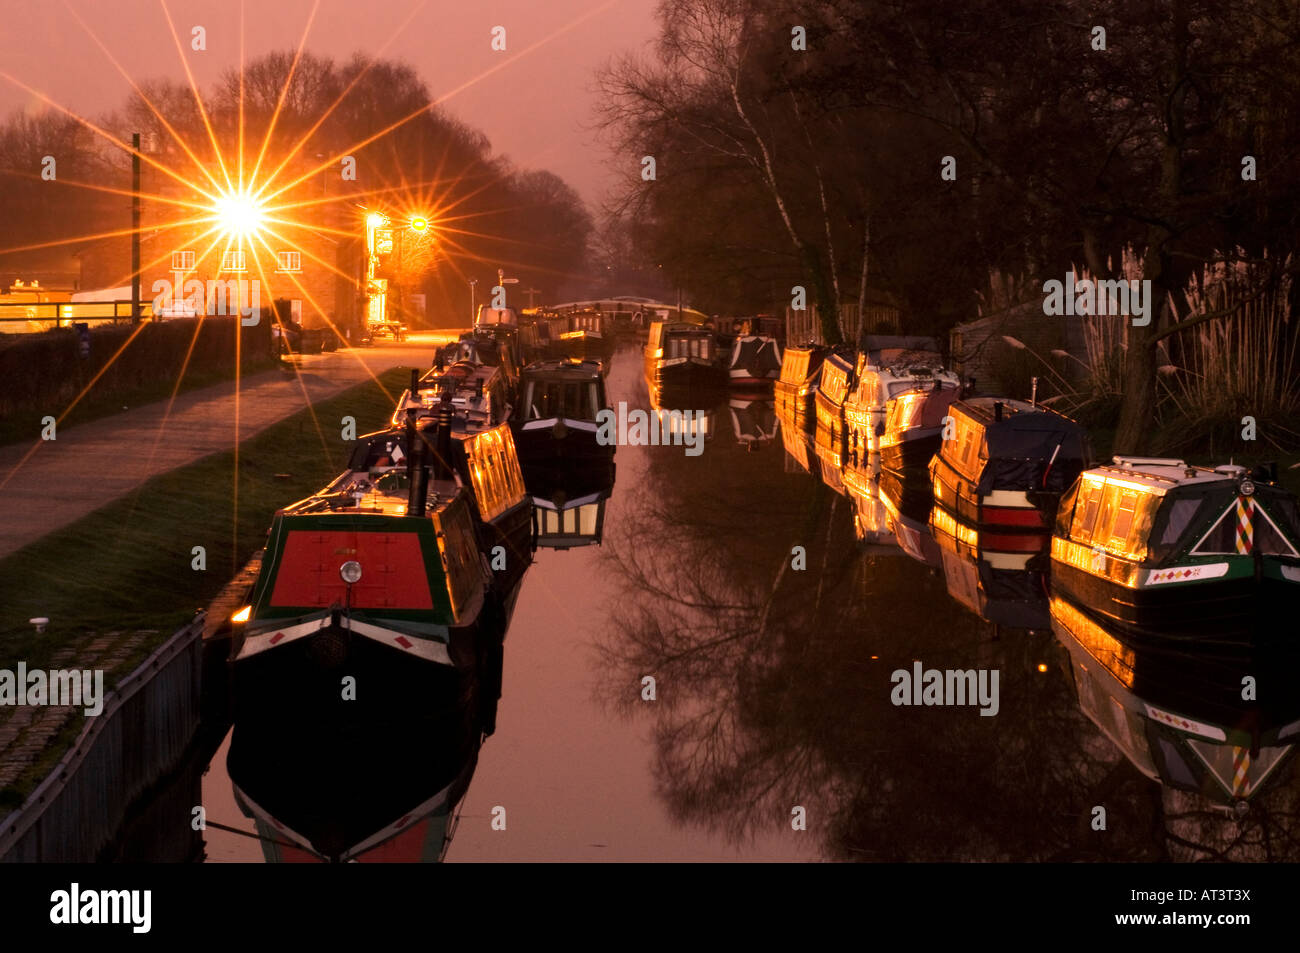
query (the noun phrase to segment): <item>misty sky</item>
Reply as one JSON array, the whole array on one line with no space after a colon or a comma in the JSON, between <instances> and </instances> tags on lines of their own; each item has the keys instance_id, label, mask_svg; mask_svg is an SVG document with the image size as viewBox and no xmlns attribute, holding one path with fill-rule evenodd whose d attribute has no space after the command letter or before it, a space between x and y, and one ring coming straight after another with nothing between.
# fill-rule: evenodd
<instances>
[{"instance_id":1,"label":"misty sky","mask_svg":"<svg viewBox=\"0 0 1300 953\"><path fill-rule=\"evenodd\" d=\"M617 53L647 49L655 33L655 0L361 0L321 0L306 43L311 52L343 61L355 51L411 63L436 97L452 93L444 108L487 134L496 154L505 154L521 167L550 169L571 183L594 208L610 181L608 152L591 131L595 68ZM160 0L8 0L0 0L0 70L89 118L123 104L130 86L68 10L73 8L136 81L163 76L184 81L184 70ZM220 72L239 63L240 0L168 0L167 7L198 85L206 91ZM245 60L275 49L296 49L313 6L313 0L244 0ZM39 100L0 76L0 114L41 106ZM507 29L507 52L491 51L491 29L499 24ZM194 25L206 28L207 51L191 52L189 38ZM521 57L520 52L575 21L581 21Z\"/></svg>"}]
</instances>

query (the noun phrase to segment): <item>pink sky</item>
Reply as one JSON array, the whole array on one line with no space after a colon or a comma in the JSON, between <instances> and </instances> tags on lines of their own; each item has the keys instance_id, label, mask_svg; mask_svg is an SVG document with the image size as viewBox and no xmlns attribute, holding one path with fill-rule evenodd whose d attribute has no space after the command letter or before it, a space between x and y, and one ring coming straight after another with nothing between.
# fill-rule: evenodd
<instances>
[{"instance_id":1,"label":"pink sky","mask_svg":"<svg viewBox=\"0 0 1300 953\"><path fill-rule=\"evenodd\" d=\"M594 208L610 181L608 152L591 131L595 69L614 55L647 48L655 34L657 0L391 0L321 0L306 43L311 52L341 60L358 51L408 62L418 70L434 97L449 95L445 109L487 134L497 154L505 154L521 167L549 169L569 181ZM0 69L65 106L91 118L124 102L129 85L67 9L71 6L136 81L158 77L185 78L160 0L0 0ZM192 72L201 89L239 61L240 0L170 0L167 4ZM245 59L298 45L313 6L313 0L245 0ZM0 76L0 115L41 102ZM194 25L206 28L207 51L191 52L189 38ZM491 30L498 25L506 27L507 52L491 50Z\"/></svg>"}]
</instances>

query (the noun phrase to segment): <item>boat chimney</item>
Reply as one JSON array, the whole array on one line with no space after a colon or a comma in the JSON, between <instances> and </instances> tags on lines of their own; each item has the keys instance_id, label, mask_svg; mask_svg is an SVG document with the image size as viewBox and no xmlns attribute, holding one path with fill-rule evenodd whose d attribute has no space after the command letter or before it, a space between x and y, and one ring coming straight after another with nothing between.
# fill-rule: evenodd
<instances>
[{"instance_id":1,"label":"boat chimney","mask_svg":"<svg viewBox=\"0 0 1300 953\"><path fill-rule=\"evenodd\" d=\"M451 389L444 389L438 409L437 419L436 454L439 479L451 478L451 439L453 408Z\"/></svg>"},{"instance_id":2,"label":"boat chimney","mask_svg":"<svg viewBox=\"0 0 1300 953\"><path fill-rule=\"evenodd\" d=\"M416 430L416 409L408 408L406 412L405 432L406 454L406 472L408 487L413 495L417 469ZM413 506L413 496L408 502Z\"/></svg>"},{"instance_id":3,"label":"boat chimney","mask_svg":"<svg viewBox=\"0 0 1300 953\"><path fill-rule=\"evenodd\" d=\"M408 471L410 478L409 486L408 515L422 518L425 512L427 497L428 475L426 440L416 425L414 410L409 415L408 433L410 437L410 449Z\"/></svg>"},{"instance_id":4,"label":"boat chimney","mask_svg":"<svg viewBox=\"0 0 1300 953\"><path fill-rule=\"evenodd\" d=\"M1000 401L994 401L994 418L996 422L1001 422L1003 418L1003 403Z\"/></svg>"}]
</instances>

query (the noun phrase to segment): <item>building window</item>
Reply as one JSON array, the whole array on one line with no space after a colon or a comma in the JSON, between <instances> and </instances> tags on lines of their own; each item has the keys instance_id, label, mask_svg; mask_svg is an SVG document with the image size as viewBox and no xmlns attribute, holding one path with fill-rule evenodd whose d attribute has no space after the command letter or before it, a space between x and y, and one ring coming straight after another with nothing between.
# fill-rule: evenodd
<instances>
[{"instance_id":1,"label":"building window","mask_svg":"<svg viewBox=\"0 0 1300 953\"><path fill-rule=\"evenodd\" d=\"M281 251L277 253L277 271L284 273L296 273L301 272L301 253L297 251Z\"/></svg>"},{"instance_id":2,"label":"building window","mask_svg":"<svg viewBox=\"0 0 1300 953\"><path fill-rule=\"evenodd\" d=\"M242 272L247 270L245 256L243 249L231 249L223 252L221 270L231 272Z\"/></svg>"},{"instance_id":3,"label":"building window","mask_svg":"<svg viewBox=\"0 0 1300 953\"><path fill-rule=\"evenodd\" d=\"M172 253L172 270L185 272L194 270L195 264L195 253L192 249L191 250L177 251Z\"/></svg>"}]
</instances>

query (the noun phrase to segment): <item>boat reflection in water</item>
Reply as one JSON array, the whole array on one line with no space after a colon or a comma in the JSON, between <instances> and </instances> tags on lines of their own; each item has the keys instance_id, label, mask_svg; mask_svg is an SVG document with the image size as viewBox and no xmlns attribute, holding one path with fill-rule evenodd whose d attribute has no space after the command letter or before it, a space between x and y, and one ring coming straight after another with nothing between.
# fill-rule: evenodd
<instances>
[{"instance_id":1,"label":"boat reflection in water","mask_svg":"<svg viewBox=\"0 0 1300 953\"><path fill-rule=\"evenodd\" d=\"M573 470L561 479L531 482L528 487L533 494L534 514L533 534L535 547L561 550L602 543L606 506L613 492L616 467L611 464L608 468L593 470Z\"/></svg>"},{"instance_id":2,"label":"boat reflection in water","mask_svg":"<svg viewBox=\"0 0 1300 953\"><path fill-rule=\"evenodd\" d=\"M733 398L729 402L730 415L737 442L748 450L756 450L763 444L775 438L778 426L774 403L770 400L755 400L740 398Z\"/></svg>"},{"instance_id":3,"label":"boat reflection in water","mask_svg":"<svg viewBox=\"0 0 1300 953\"><path fill-rule=\"evenodd\" d=\"M792 414L781 412L778 405L778 424L784 452L783 457L784 471L791 473L801 471L819 479L820 465L813 446L814 438L809 432L801 427L799 419Z\"/></svg>"},{"instance_id":4,"label":"boat reflection in water","mask_svg":"<svg viewBox=\"0 0 1300 953\"><path fill-rule=\"evenodd\" d=\"M1027 551L1022 547L1027 535L1017 538L1017 545L1009 549L998 548L1004 534L982 531L954 518L945 508L935 506L931 514L930 525L932 536L942 555L942 564L949 594L958 602L985 620L1002 627L1045 631L1049 625L1048 599L1049 541L1043 536L1038 551Z\"/></svg>"},{"instance_id":5,"label":"boat reflection in water","mask_svg":"<svg viewBox=\"0 0 1300 953\"><path fill-rule=\"evenodd\" d=\"M1300 657L1294 647L1212 647L1164 638L1137 639L1132 629L1120 636L1112 626L1103 625L1066 598L1053 593L1050 603L1052 630L1069 654L1079 707L1143 774L1167 787L1200 796L1211 809L1242 816L1250 812L1250 802L1291 772L1290 757L1300 736Z\"/></svg>"},{"instance_id":6,"label":"boat reflection in water","mask_svg":"<svg viewBox=\"0 0 1300 953\"><path fill-rule=\"evenodd\" d=\"M353 716L355 703L343 700L318 707L290 733L266 723L236 723L226 764L238 807L253 823L267 863L351 862L439 862L444 858L455 830L458 809L468 789L483 740L493 733L501 686L504 628L483 632L478 663L474 668L444 667L423 682L417 698L372 699L363 718ZM356 692L375 693L379 686L359 678ZM512 610L518 588L510 594L508 610Z\"/></svg>"},{"instance_id":7,"label":"boat reflection in water","mask_svg":"<svg viewBox=\"0 0 1300 953\"><path fill-rule=\"evenodd\" d=\"M650 382L648 389L651 414L658 413L660 420L658 425L661 445L688 446L690 441L712 441L716 427L716 412L715 403L719 392L715 390L711 395L693 387L661 386Z\"/></svg>"}]
</instances>

